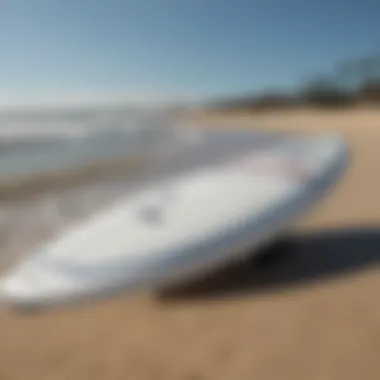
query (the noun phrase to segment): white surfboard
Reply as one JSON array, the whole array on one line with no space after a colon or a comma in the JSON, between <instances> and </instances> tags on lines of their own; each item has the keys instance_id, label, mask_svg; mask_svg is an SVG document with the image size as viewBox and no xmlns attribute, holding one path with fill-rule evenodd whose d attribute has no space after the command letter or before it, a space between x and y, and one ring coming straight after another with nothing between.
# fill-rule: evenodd
<instances>
[{"instance_id":1,"label":"white surfboard","mask_svg":"<svg viewBox=\"0 0 380 380\"><path fill-rule=\"evenodd\" d=\"M317 201L321 199L341 175L346 166L348 158L348 147L343 140L335 136L278 136L274 138L269 135L242 134L239 138L227 132L209 132L182 157L187 164L191 155L195 160L192 165L174 171L166 170L180 161L172 157L165 165L161 175L87 221L75 226L64 234L51 241L3 277L0 284L0 289L3 301L14 306L49 306L112 294L117 291L130 291L159 288L169 284L175 284L237 257L245 252L254 252L254 248L283 232L295 219ZM204 158L212 155L213 148L220 159L214 160ZM240 147L227 153L230 144Z\"/></svg>"}]
</instances>

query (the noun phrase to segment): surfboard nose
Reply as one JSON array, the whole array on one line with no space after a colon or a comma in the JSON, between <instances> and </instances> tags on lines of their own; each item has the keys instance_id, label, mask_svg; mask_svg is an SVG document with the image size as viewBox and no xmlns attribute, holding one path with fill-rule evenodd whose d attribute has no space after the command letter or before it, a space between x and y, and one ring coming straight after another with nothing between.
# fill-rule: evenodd
<instances>
[{"instance_id":1,"label":"surfboard nose","mask_svg":"<svg viewBox=\"0 0 380 380\"><path fill-rule=\"evenodd\" d=\"M34 285L29 283L23 278L19 276L9 276L1 280L0 285L0 296L1 302L6 304L12 307L25 306L31 305L35 299L36 293L36 289Z\"/></svg>"},{"instance_id":2,"label":"surfboard nose","mask_svg":"<svg viewBox=\"0 0 380 380\"><path fill-rule=\"evenodd\" d=\"M28 284L22 281L17 281L20 279L13 277L7 277L1 281L0 286L0 296L2 300L9 301L16 297L17 298L27 297L29 295L33 293L33 291Z\"/></svg>"},{"instance_id":3,"label":"surfboard nose","mask_svg":"<svg viewBox=\"0 0 380 380\"><path fill-rule=\"evenodd\" d=\"M52 300L57 299L62 301L74 297L78 292L78 284L69 281L63 277L46 271L35 271L28 268L22 268L1 279L0 284L0 298L3 303L7 304L11 307L18 308L31 308L42 307L47 303L52 303Z\"/></svg>"}]
</instances>

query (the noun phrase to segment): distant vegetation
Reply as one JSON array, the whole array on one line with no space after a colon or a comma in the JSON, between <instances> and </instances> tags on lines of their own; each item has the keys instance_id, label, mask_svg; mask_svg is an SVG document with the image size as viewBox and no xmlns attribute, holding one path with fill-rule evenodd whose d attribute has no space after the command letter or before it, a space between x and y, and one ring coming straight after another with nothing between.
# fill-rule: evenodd
<instances>
[{"instance_id":1,"label":"distant vegetation","mask_svg":"<svg viewBox=\"0 0 380 380\"><path fill-rule=\"evenodd\" d=\"M357 105L375 105L380 106L380 54L367 57L342 63L332 68L330 73L312 76L307 82L303 84L293 93L282 93L274 91L262 93L258 95L248 95L240 98L220 100L212 102L211 107L226 110L258 110L299 107L304 106L327 108L349 107Z\"/></svg>"}]
</instances>

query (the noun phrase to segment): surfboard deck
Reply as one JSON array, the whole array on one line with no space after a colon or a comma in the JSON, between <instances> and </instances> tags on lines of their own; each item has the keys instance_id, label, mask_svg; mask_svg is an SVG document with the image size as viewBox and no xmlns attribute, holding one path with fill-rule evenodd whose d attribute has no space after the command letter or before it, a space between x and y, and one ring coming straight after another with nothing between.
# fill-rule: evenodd
<instances>
[{"instance_id":1,"label":"surfboard deck","mask_svg":"<svg viewBox=\"0 0 380 380\"><path fill-rule=\"evenodd\" d=\"M56 237L7 274L0 283L0 291L4 302L19 307L51 306L112 295L118 292L160 288L183 281L250 252L281 233L299 216L324 196L339 179L348 163L348 145L338 136L256 134L252 133L207 132L175 156L168 156L152 168L151 178L134 191L85 222L74 226L61 236ZM186 160L190 155L194 161Z\"/></svg>"}]
</instances>

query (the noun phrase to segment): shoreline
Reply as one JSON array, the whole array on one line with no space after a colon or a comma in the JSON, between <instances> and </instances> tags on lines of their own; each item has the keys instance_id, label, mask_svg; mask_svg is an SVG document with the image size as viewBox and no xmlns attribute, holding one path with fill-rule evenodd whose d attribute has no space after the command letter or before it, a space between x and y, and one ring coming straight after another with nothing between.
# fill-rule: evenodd
<instances>
[{"instance_id":1,"label":"shoreline","mask_svg":"<svg viewBox=\"0 0 380 380\"><path fill-rule=\"evenodd\" d=\"M79 166L74 169L70 169L51 171L29 175L0 178L0 204L4 202L13 201L47 193L56 190L74 187L124 176L132 177L141 170L148 158L144 158L136 156L132 158L129 154L128 156L115 157L90 164Z\"/></svg>"}]
</instances>

